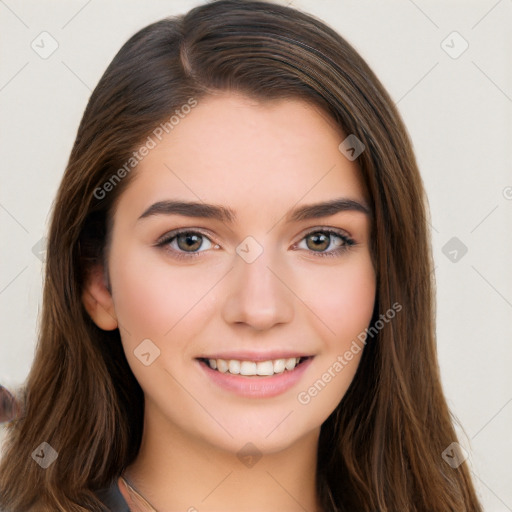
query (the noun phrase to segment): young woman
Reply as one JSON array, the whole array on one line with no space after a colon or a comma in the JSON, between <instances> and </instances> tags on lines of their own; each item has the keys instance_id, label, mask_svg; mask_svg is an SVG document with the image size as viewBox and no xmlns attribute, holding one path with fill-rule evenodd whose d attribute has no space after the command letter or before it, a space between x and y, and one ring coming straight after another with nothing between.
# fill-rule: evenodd
<instances>
[{"instance_id":1,"label":"young woman","mask_svg":"<svg viewBox=\"0 0 512 512\"><path fill-rule=\"evenodd\" d=\"M481 511L466 463L448 464L443 454L448 447L456 459L456 437L441 386L435 348L432 266L422 185L407 133L392 100L364 61L344 39L320 21L297 10L265 2L220 0L193 9L185 15L151 24L133 36L116 55L89 99L53 209L48 244L40 340L23 396L23 415L11 423L0 469L0 509L11 511L294 511Z\"/></svg>"}]
</instances>

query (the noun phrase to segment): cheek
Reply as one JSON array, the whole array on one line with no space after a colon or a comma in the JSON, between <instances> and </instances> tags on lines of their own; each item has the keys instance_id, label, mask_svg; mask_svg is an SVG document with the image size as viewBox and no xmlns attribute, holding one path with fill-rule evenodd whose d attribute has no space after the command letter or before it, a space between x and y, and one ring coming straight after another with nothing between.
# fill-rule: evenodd
<instances>
[{"instance_id":1,"label":"cheek","mask_svg":"<svg viewBox=\"0 0 512 512\"><path fill-rule=\"evenodd\" d=\"M304 280L303 297L307 297L306 303L310 306L326 330L326 339L333 348L341 349L368 326L372 316L374 305L376 289L376 283L374 269L369 255L366 254L359 258L353 258L337 268L320 268L311 274Z\"/></svg>"},{"instance_id":2,"label":"cheek","mask_svg":"<svg viewBox=\"0 0 512 512\"><path fill-rule=\"evenodd\" d=\"M311 308L319 319L316 323L325 334L322 354L315 363L310 376L306 384L297 395L297 400L301 406L303 414L307 416L311 427L316 426L326 420L342 399L354 378L365 345L358 340L358 336L369 326L373 312L376 289L375 273L369 255L360 258L351 260L336 270L323 271L325 285L321 287L321 294L317 285L317 294L310 294L308 305L313 304ZM317 275L309 277L319 283L322 276ZM308 281L310 288L312 281Z\"/></svg>"},{"instance_id":3,"label":"cheek","mask_svg":"<svg viewBox=\"0 0 512 512\"><path fill-rule=\"evenodd\" d=\"M164 312L174 311L172 305L174 294L170 292L168 284L163 281L161 274L154 265L142 265L136 257L130 256L123 258L117 258L113 255L111 263L113 269L111 277L116 313L120 323L130 333L149 337L157 335L161 335L166 323L170 320L165 318ZM171 328L168 324L166 329Z\"/></svg>"},{"instance_id":4,"label":"cheek","mask_svg":"<svg viewBox=\"0 0 512 512\"><path fill-rule=\"evenodd\" d=\"M127 359L133 373L145 392L154 397L164 393L179 395L179 385L163 371L167 369L174 373L176 369L184 367L189 351L186 343L202 329L198 317L206 314L205 309L208 303L208 297L201 299L213 285L205 280L197 280L197 268L171 267L161 255L142 250L123 248L119 245L116 252L112 251L110 259L111 277L115 308L120 327L122 342ZM149 353L151 358L155 358L147 367L140 358L142 353ZM162 395L161 399L165 401L167 397ZM153 342L148 345L147 338Z\"/></svg>"},{"instance_id":5,"label":"cheek","mask_svg":"<svg viewBox=\"0 0 512 512\"><path fill-rule=\"evenodd\" d=\"M114 302L117 316L121 325L125 326L125 331L135 338L160 338L173 327L180 317L185 314L188 297L194 297L194 291L190 282L185 286L186 277L183 272L171 272L159 256L154 257L146 251L128 249L123 251L121 247L116 252L112 252L110 262L112 287L114 294Z\"/></svg>"}]
</instances>

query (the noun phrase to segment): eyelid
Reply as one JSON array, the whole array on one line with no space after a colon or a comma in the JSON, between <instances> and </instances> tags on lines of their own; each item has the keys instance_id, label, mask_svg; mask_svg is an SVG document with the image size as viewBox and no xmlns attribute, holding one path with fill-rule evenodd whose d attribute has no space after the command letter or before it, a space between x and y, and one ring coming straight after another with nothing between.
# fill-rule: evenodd
<instances>
[{"instance_id":1,"label":"eyelid","mask_svg":"<svg viewBox=\"0 0 512 512\"><path fill-rule=\"evenodd\" d=\"M158 246L163 244L167 242L171 239L181 234L186 233L197 233L202 235L214 242L218 244L215 240L212 234L207 230L200 228L191 227L191 228L186 227L182 228L178 228L165 233L165 234L158 238L154 245Z\"/></svg>"},{"instance_id":2,"label":"eyelid","mask_svg":"<svg viewBox=\"0 0 512 512\"><path fill-rule=\"evenodd\" d=\"M299 242L306 236L318 232L328 232L336 234L345 238L353 240L353 238L350 233L346 230L341 228L325 225L316 226L304 229L299 236Z\"/></svg>"}]
</instances>

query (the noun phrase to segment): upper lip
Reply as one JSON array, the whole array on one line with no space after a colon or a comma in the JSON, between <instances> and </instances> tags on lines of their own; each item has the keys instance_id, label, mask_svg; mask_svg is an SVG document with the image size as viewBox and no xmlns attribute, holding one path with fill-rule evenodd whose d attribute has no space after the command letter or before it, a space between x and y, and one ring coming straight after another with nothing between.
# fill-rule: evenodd
<instances>
[{"instance_id":1,"label":"upper lip","mask_svg":"<svg viewBox=\"0 0 512 512\"><path fill-rule=\"evenodd\" d=\"M310 355L295 351L274 351L262 353L263 352L245 351L239 351L235 352L228 352L216 353L208 355L199 356L197 359L219 359L228 360L251 361L264 361L280 359L286 359L300 357L310 357Z\"/></svg>"}]
</instances>

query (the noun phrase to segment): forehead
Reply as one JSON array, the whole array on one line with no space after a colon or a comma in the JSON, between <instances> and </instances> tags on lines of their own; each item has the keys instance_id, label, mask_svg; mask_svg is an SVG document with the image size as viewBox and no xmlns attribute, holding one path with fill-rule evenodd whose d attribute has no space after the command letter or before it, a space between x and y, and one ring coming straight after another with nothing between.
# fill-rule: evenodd
<instances>
[{"instance_id":1,"label":"forehead","mask_svg":"<svg viewBox=\"0 0 512 512\"><path fill-rule=\"evenodd\" d=\"M357 165L343 156L338 147L345 137L342 131L327 114L320 109L302 100L292 99L261 102L241 95L225 94L201 99L188 114L182 116L169 133L164 134L133 171L138 176L130 183L119 203L129 204L140 213L149 202L177 198L231 205L233 209L283 208L287 205L344 196L362 200L366 195Z\"/></svg>"}]
</instances>

